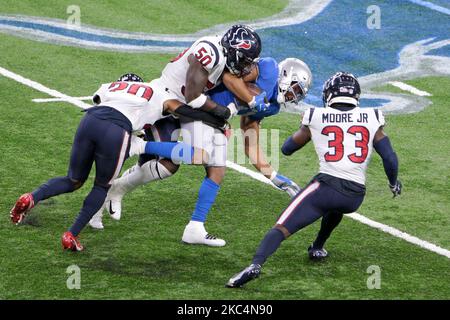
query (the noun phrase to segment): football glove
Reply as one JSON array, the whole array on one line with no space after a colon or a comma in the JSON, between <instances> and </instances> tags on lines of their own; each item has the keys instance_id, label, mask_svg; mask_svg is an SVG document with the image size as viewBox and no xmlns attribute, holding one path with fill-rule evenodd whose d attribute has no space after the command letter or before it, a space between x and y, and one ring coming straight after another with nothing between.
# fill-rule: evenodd
<instances>
[{"instance_id":1,"label":"football glove","mask_svg":"<svg viewBox=\"0 0 450 320\"><path fill-rule=\"evenodd\" d=\"M400 180L397 180L395 184L393 185L391 185L389 184L390 189L393 194L393 198L401 194L402 188L402 184Z\"/></svg>"},{"instance_id":2,"label":"football glove","mask_svg":"<svg viewBox=\"0 0 450 320\"><path fill-rule=\"evenodd\" d=\"M299 186L294 182L288 178L280 174L276 173L272 179L271 178L272 183L280 189L288 193L291 198L296 196L301 190Z\"/></svg>"},{"instance_id":3,"label":"football glove","mask_svg":"<svg viewBox=\"0 0 450 320\"><path fill-rule=\"evenodd\" d=\"M267 100L265 91L264 91L258 95L253 97L249 104L248 104L251 109L257 112L265 111L268 107L270 105Z\"/></svg>"}]
</instances>

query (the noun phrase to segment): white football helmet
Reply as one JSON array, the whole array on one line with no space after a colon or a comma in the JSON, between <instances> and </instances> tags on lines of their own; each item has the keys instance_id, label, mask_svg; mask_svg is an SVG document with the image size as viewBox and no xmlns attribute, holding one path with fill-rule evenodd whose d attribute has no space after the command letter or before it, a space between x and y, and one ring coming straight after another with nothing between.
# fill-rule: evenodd
<instances>
[{"instance_id":1,"label":"white football helmet","mask_svg":"<svg viewBox=\"0 0 450 320\"><path fill-rule=\"evenodd\" d=\"M279 63L278 95L277 101L281 106L290 107L296 106L306 95L312 83L312 74L310 68L302 60L294 58L288 58Z\"/></svg>"}]
</instances>

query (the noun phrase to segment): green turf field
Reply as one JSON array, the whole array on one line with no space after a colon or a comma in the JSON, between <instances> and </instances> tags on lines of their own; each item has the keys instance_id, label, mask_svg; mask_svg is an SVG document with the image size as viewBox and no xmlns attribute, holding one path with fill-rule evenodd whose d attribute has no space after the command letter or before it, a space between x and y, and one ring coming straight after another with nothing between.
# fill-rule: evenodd
<instances>
[{"instance_id":1,"label":"green turf field","mask_svg":"<svg viewBox=\"0 0 450 320\"><path fill-rule=\"evenodd\" d=\"M0 75L0 139L1 143L0 172L0 210L3 214L0 220L0 299L363 299L449 299L450 272L449 259L428 251L349 219L344 220L326 245L331 256L325 263L313 264L307 259L306 250L318 230L318 222L290 238L264 267L262 277L241 290L225 289L227 279L249 263L258 243L290 200L287 195L237 172L229 170L207 224L208 231L226 239L228 243L223 249L183 245L180 240L185 225L189 219L203 175L203 168L184 166L170 179L140 188L124 199L124 216L120 222L105 218L105 231L93 231L87 227L80 236L86 250L80 253L62 252L59 237L71 224L92 184L92 177L79 192L54 198L37 206L22 227L13 226L8 219L9 211L19 195L30 191L51 177L65 174L74 133L83 113L68 103L33 103L30 99L46 97L41 93ZM400 160L400 177L405 187L401 197L392 199L379 157L374 155L368 174L368 193L359 213L445 248L450 248L449 148L448 103L450 96L450 78L428 77L406 82L432 94L432 105L420 113L387 117L387 129ZM129 71L143 74L150 79L157 76L171 56L160 54L131 54L97 51L47 44L0 34L0 66L71 96L90 95L101 84ZM165 21L151 19L144 13L135 15L136 22L127 20L130 14L115 1L104 6L104 16L86 15L86 22L98 26L148 32L192 32L209 25L214 21L224 22L236 20L231 9L215 16L196 1L175 18L179 24L185 23L183 29ZM316 173L318 166L312 144L291 157L282 157L280 171L303 185ZM33 1L1 1L0 12L64 18L67 2L57 11ZM264 121L264 128L279 129L281 142L298 127L299 115L284 113ZM249 10L237 19L250 19L269 15L282 9L287 1L266 1L259 11ZM75 264L81 268L81 290L68 290L66 268ZM381 290L367 289L367 268L372 265L381 267ZM256 1L231 1L216 2L229 9L235 3L251 8ZM168 8L183 6L184 1L163 1ZM192 14L209 17L193 23ZM129 159L124 168L134 165L134 159ZM86 1L79 4L83 8L92 5ZM115 16L114 22L105 17Z\"/></svg>"}]
</instances>

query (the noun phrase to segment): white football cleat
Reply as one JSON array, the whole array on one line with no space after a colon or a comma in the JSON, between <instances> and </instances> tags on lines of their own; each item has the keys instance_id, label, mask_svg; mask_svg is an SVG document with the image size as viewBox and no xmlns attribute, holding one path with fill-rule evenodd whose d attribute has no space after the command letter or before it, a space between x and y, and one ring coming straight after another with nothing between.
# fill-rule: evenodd
<instances>
[{"instance_id":1,"label":"white football cleat","mask_svg":"<svg viewBox=\"0 0 450 320\"><path fill-rule=\"evenodd\" d=\"M93 216L89 222L89 224L92 228L100 230L104 229L104 227L102 221L104 207L102 205L102 208Z\"/></svg>"},{"instance_id":2,"label":"white football cleat","mask_svg":"<svg viewBox=\"0 0 450 320\"><path fill-rule=\"evenodd\" d=\"M182 242L189 244L201 244L216 247L221 247L226 245L225 240L217 238L211 234L207 233L202 222L190 221L186 226L182 238Z\"/></svg>"}]
</instances>

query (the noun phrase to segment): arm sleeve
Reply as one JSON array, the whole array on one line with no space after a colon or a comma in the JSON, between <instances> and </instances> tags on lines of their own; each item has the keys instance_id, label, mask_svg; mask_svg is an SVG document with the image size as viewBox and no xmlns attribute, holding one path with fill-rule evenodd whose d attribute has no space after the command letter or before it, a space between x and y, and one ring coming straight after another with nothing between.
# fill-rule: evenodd
<instances>
[{"instance_id":1,"label":"arm sleeve","mask_svg":"<svg viewBox=\"0 0 450 320\"><path fill-rule=\"evenodd\" d=\"M281 150L283 154L288 156L293 154L293 153L301 148L301 146L300 146L294 141L292 136L290 136L284 143L281 149Z\"/></svg>"},{"instance_id":2,"label":"arm sleeve","mask_svg":"<svg viewBox=\"0 0 450 320\"><path fill-rule=\"evenodd\" d=\"M389 138L386 136L379 141L374 144L374 148L381 157L383 162L384 169L390 185L395 185L397 180L398 172L398 159L396 154L391 145Z\"/></svg>"}]
</instances>

